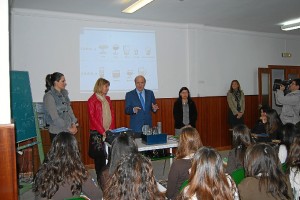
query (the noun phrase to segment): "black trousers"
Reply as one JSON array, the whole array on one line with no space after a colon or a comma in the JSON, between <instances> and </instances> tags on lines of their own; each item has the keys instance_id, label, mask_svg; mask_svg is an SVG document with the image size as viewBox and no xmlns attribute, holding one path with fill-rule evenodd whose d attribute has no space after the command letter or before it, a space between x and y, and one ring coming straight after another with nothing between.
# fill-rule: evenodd
<instances>
[{"instance_id":1,"label":"black trousers","mask_svg":"<svg viewBox=\"0 0 300 200\"><path fill-rule=\"evenodd\" d=\"M90 131L89 146L89 156L94 159L95 169L97 176L97 180L99 180L101 175L102 168L106 165L107 154L105 148L105 143L104 143L102 135L97 132L97 131L92 130Z\"/></svg>"}]
</instances>

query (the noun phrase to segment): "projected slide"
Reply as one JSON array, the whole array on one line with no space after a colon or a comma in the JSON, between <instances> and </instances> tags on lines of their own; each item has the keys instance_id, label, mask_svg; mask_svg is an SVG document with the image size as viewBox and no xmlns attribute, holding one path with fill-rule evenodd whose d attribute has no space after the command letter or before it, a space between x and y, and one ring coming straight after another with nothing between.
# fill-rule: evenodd
<instances>
[{"instance_id":1,"label":"projected slide","mask_svg":"<svg viewBox=\"0 0 300 200\"><path fill-rule=\"evenodd\" d=\"M138 75L143 75L147 80L146 89L158 90L157 71L156 47L155 32L151 31L127 30L106 29L82 28L80 36L80 92L92 92L95 83L98 78L102 77L110 81L110 92L117 92L128 91L134 88L134 78Z\"/></svg>"}]
</instances>

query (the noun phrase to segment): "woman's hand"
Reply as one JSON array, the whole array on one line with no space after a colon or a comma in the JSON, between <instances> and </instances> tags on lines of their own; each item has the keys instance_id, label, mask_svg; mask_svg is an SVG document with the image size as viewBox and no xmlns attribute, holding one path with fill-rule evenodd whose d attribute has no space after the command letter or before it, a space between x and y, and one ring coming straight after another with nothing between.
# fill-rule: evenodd
<instances>
[{"instance_id":1,"label":"woman's hand","mask_svg":"<svg viewBox=\"0 0 300 200\"><path fill-rule=\"evenodd\" d=\"M243 115L242 111L241 113L240 111L237 115L237 118L240 119Z\"/></svg>"},{"instance_id":2,"label":"woman's hand","mask_svg":"<svg viewBox=\"0 0 300 200\"><path fill-rule=\"evenodd\" d=\"M76 126L76 124L72 124L72 126L68 129L70 133L75 134L79 131L78 130Z\"/></svg>"}]
</instances>

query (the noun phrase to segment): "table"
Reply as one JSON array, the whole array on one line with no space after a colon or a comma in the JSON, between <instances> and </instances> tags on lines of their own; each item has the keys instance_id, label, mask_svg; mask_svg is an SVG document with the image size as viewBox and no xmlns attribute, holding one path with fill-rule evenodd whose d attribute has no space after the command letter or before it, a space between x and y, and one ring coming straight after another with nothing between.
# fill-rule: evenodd
<instances>
[{"instance_id":1,"label":"table","mask_svg":"<svg viewBox=\"0 0 300 200\"><path fill-rule=\"evenodd\" d=\"M148 145L143 143L141 138L136 138L135 141L137 145L138 149L139 152L153 150L161 149L165 149L169 148L170 150L171 155L172 153L172 149L178 147L178 139L174 138L172 135L168 135L167 138L167 143L159 144ZM108 147L111 147L111 145L107 143L105 144L107 153L108 151ZM172 164L173 160L173 158L170 158L170 165Z\"/></svg>"}]
</instances>

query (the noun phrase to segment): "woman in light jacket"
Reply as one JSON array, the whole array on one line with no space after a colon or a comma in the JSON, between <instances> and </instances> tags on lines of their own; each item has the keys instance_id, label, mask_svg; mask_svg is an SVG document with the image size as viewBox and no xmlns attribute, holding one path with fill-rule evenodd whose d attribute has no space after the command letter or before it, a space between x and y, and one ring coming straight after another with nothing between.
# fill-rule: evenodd
<instances>
[{"instance_id":1,"label":"woman in light jacket","mask_svg":"<svg viewBox=\"0 0 300 200\"><path fill-rule=\"evenodd\" d=\"M64 75L58 72L54 72L53 74L48 74L46 77L46 87L45 94L43 98L44 107L45 111L45 120L49 127L50 140L52 142L54 138L58 133L63 132L69 132L73 134L77 134L77 126L76 128L77 120L74 115L68 95L68 91L65 89L66 85L66 81Z\"/></svg>"},{"instance_id":2,"label":"woman in light jacket","mask_svg":"<svg viewBox=\"0 0 300 200\"><path fill-rule=\"evenodd\" d=\"M229 108L229 123L232 129L235 125L241 124L244 124L244 117L243 117L245 109L245 99L243 91L242 92L239 82L236 80L232 80L230 88L227 94L227 100Z\"/></svg>"}]
</instances>

